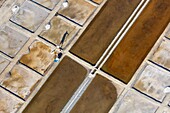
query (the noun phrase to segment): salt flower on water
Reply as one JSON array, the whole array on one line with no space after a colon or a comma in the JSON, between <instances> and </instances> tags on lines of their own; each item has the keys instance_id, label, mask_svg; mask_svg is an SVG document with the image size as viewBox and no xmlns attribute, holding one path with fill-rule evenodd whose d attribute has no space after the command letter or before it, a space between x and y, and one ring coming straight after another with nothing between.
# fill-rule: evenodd
<instances>
[{"instance_id":1,"label":"salt flower on water","mask_svg":"<svg viewBox=\"0 0 170 113\"><path fill-rule=\"evenodd\" d=\"M19 10L20 9L19 6L15 5L12 7L12 11L15 15Z\"/></svg>"},{"instance_id":2,"label":"salt flower on water","mask_svg":"<svg viewBox=\"0 0 170 113\"><path fill-rule=\"evenodd\" d=\"M62 4L64 8L68 7L68 5L69 5L67 0L62 3L64 4Z\"/></svg>"},{"instance_id":3,"label":"salt flower on water","mask_svg":"<svg viewBox=\"0 0 170 113\"><path fill-rule=\"evenodd\" d=\"M45 29L48 30L52 27L51 26L49 22L48 24L45 25Z\"/></svg>"},{"instance_id":4,"label":"salt flower on water","mask_svg":"<svg viewBox=\"0 0 170 113\"><path fill-rule=\"evenodd\" d=\"M167 86L164 90L164 93L170 93L170 86L168 88Z\"/></svg>"}]
</instances>

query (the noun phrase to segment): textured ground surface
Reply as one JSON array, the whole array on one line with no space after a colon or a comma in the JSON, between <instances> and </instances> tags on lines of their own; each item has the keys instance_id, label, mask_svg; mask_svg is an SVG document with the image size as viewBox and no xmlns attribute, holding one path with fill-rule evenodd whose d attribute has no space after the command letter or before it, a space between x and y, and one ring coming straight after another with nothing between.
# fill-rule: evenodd
<instances>
[{"instance_id":1,"label":"textured ground surface","mask_svg":"<svg viewBox=\"0 0 170 113\"><path fill-rule=\"evenodd\" d=\"M29 38L20 33L19 33L11 28L7 26L4 26L0 31L0 51L1 51L10 56L10 57L14 57L24 45Z\"/></svg>"},{"instance_id":2,"label":"textured ground surface","mask_svg":"<svg viewBox=\"0 0 170 113\"><path fill-rule=\"evenodd\" d=\"M60 9L59 14L60 14L68 18L81 25L82 25L86 22L90 15L92 15L93 11L94 13L95 8L96 7L91 4L83 0L69 0L69 6L65 8L63 7Z\"/></svg>"},{"instance_id":3,"label":"textured ground surface","mask_svg":"<svg viewBox=\"0 0 170 113\"><path fill-rule=\"evenodd\" d=\"M41 76L37 74L34 71L34 73L27 70L23 67L19 66L21 65L16 65L4 78L1 83L3 87L4 87L13 92L17 95L24 99L26 99L33 90L34 88L39 82L41 78Z\"/></svg>"},{"instance_id":4,"label":"textured ground surface","mask_svg":"<svg viewBox=\"0 0 170 113\"><path fill-rule=\"evenodd\" d=\"M0 0L0 7L4 4L6 0Z\"/></svg>"},{"instance_id":5,"label":"textured ground surface","mask_svg":"<svg viewBox=\"0 0 170 113\"><path fill-rule=\"evenodd\" d=\"M40 7L36 6L36 5L29 1L25 1L27 2L23 2L25 3L23 4L18 12L12 16L11 21L15 22L16 24L20 25L33 32L35 32L35 30L37 30L41 23L45 20L48 15L48 14L45 10Z\"/></svg>"},{"instance_id":6,"label":"textured ground surface","mask_svg":"<svg viewBox=\"0 0 170 113\"><path fill-rule=\"evenodd\" d=\"M6 67L9 63L10 62L6 59L0 56L0 73L2 73L2 72Z\"/></svg>"},{"instance_id":7,"label":"textured ground surface","mask_svg":"<svg viewBox=\"0 0 170 113\"><path fill-rule=\"evenodd\" d=\"M41 37L46 39L47 40L48 40L53 43L57 45L60 45L60 43L65 34L68 33L68 34L65 39L63 46L64 48L73 37L76 33L77 30L79 30L75 28L77 27L65 21L57 16L54 16L50 22L51 28L48 30L43 30L40 35Z\"/></svg>"},{"instance_id":8,"label":"textured ground surface","mask_svg":"<svg viewBox=\"0 0 170 113\"><path fill-rule=\"evenodd\" d=\"M156 52L154 54L152 59L151 60L164 67L168 69L170 69L170 57L169 59L170 51L170 40L166 39L167 40L163 40Z\"/></svg>"},{"instance_id":9,"label":"textured ground surface","mask_svg":"<svg viewBox=\"0 0 170 113\"><path fill-rule=\"evenodd\" d=\"M31 0L47 8L52 9L57 5L55 4L58 4L60 0Z\"/></svg>"},{"instance_id":10,"label":"textured ground surface","mask_svg":"<svg viewBox=\"0 0 170 113\"><path fill-rule=\"evenodd\" d=\"M50 47L43 43L38 41L36 41L30 46L29 53L24 55L21 57L20 62L29 67L42 74L44 74L52 63L53 63L54 59L54 54L50 54L52 50Z\"/></svg>"},{"instance_id":11,"label":"textured ground surface","mask_svg":"<svg viewBox=\"0 0 170 113\"><path fill-rule=\"evenodd\" d=\"M5 91L4 93L4 90L0 88L0 96L1 94L0 99L0 112L3 113L15 113L23 102L18 99L12 95L11 95L7 92Z\"/></svg>"},{"instance_id":12,"label":"textured ground surface","mask_svg":"<svg viewBox=\"0 0 170 113\"><path fill-rule=\"evenodd\" d=\"M157 106L151 103L144 98L140 95L133 91L128 91L130 92L127 92L122 100L122 103L119 108L117 112L115 113L155 113L155 112L157 108Z\"/></svg>"},{"instance_id":13,"label":"textured ground surface","mask_svg":"<svg viewBox=\"0 0 170 113\"><path fill-rule=\"evenodd\" d=\"M141 76L135 85L135 89L136 88L142 92L156 99L157 100L162 102L164 98L167 95L164 92L164 88L167 88L165 87L170 86L170 83L168 82L170 79L170 75L167 73L155 68L155 67L148 65L141 74L140 76Z\"/></svg>"}]
</instances>

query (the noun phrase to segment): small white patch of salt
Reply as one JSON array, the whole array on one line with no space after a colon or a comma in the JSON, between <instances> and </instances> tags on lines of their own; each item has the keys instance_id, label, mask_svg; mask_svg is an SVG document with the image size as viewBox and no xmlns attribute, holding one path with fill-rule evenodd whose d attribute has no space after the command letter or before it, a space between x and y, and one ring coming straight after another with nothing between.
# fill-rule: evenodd
<instances>
[{"instance_id":1,"label":"small white patch of salt","mask_svg":"<svg viewBox=\"0 0 170 113\"><path fill-rule=\"evenodd\" d=\"M64 8L68 7L69 3L68 5L68 1L64 1L63 4L62 4Z\"/></svg>"},{"instance_id":2,"label":"small white patch of salt","mask_svg":"<svg viewBox=\"0 0 170 113\"><path fill-rule=\"evenodd\" d=\"M14 5L11 10L13 10L11 11L15 14L19 11L20 7L16 5Z\"/></svg>"},{"instance_id":3,"label":"small white patch of salt","mask_svg":"<svg viewBox=\"0 0 170 113\"><path fill-rule=\"evenodd\" d=\"M49 22L48 24L45 25L45 29L48 30L52 27L51 26Z\"/></svg>"},{"instance_id":4,"label":"small white patch of salt","mask_svg":"<svg viewBox=\"0 0 170 113\"><path fill-rule=\"evenodd\" d=\"M170 93L170 87L167 87L164 89L164 93Z\"/></svg>"},{"instance_id":5,"label":"small white patch of salt","mask_svg":"<svg viewBox=\"0 0 170 113\"><path fill-rule=\"evenodd\" d=\"M95 75L90 73L88 77L90 78L94 78L95 76Z\"/></svg>"}]
</instances>

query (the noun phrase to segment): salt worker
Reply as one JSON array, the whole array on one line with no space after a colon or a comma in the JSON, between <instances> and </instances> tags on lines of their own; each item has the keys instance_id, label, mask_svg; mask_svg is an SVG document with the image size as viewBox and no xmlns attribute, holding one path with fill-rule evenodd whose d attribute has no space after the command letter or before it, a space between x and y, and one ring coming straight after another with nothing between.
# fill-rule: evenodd
<instances>
[{"instance_id":1,"label":"salt worker","mask_svg":"<svg viewBox=\"0 0 170 113\"><path fill-rule=\"evenodd\" d=\"M55 56L54 62L58 62L61 58L63 54L62 51L62 49L59 50L61 51L57 54L55 50L55 54L54 52Z\"/></svg>"},{"instance_id":2,"label":"salt worker","mask_svg":"<svg viewBox=\"0 0 170 113\"><path fill-rule=\"evenodd\" d=\"M64 43L66 38L66 37L70 34L66 31L63 36L60 42L60 45L56 47L56 49L51 52L55 54L55 57L54 62L58 62L61 58L63 54L62 53L63 47L62 49L63 43ZM59 49L59 53L58 51Z\"/></svg>"}]
</instances>

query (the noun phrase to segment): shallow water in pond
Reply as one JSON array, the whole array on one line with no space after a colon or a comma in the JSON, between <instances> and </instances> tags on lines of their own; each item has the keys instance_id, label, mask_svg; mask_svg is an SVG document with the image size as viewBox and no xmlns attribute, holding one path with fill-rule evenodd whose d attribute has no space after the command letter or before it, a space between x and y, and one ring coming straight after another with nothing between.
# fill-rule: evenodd
<instances>
[{"instance_id":1,"label":"shallow water in pond","mask_svg":"<svg viewBox=\"0 0 170 113\"><path fill-rule=\"evenodd\" d=\"M54 71L47 81L40 90L37 94L33 99L26 109L25 109L23 113L58 113L61 111L72 96L79 86L83 81L85 78L87 71L86 69L68 57L65 57Z\"/></svg>"},{"instance_id":2,"label":"shallow water in pond","mask_svg":"<svg viewBox=\"0 0 170 113\"><path fill-rule=\"evenodd\" d=\"M130 16L134 10L137 6L140 1L141 0L108 0L104 7L101 10L97 15L95 18L87 28L80 38L75 44L70 51L74 54L91 63L91 64L95 64L99 59L102 55L111 42L117 34L118 32Z\"/></svg>"},{"instance_id":3,"label":"shallow water in pond","mask_svg":"<svg viewBox=\"0 0 170 113\"><path fill-rule=\"evenodd\" d=\"M170 20L170 4L169 0L152 0L144 10L135 23L115 50L107 61L102 68L104 71L112 75L117 78L126 83L128 83L137 69L144 59L159 37L162 33L168 24Z\"/></svg>"}]
</instances>

